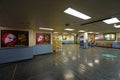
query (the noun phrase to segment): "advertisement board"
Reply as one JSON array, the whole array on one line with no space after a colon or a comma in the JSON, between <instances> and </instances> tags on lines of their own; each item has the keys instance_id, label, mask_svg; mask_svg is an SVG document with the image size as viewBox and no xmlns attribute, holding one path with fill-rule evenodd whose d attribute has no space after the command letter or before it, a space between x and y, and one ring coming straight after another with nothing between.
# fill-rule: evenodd
<instances>
[{"instance_id":1,"label":"advertisement board","mask_svg":"<svg viewBox=\"0 0 120 80\"><path fill-rule=\"evenodd\" d=\"M28 46L29 44L29 42L28 31L24 31L10 30L1 30L1 47L10 47L23 46Z\"/></svg>"}]
</instances>

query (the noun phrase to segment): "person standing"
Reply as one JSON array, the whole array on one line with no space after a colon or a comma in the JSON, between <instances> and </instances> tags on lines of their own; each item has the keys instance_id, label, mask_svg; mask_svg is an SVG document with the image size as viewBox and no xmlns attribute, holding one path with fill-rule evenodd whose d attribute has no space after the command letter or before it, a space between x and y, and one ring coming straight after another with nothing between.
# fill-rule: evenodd
<instances>
[{"instance_id":1,"label":"person standing","mask_svg":"<svg viewBox=\"0 0 120 80\"><path fill-rule=\"evenodd\" d=\"M91 47L94 47L95 40L92 38L91 39Z\"/></svg>"},{"instance_id":2,"label":"person standing","mask_svg":"<svg viewBox=\"0 0 120 80\"><path fill-rule=\"evenodd\" d=\"M88 48L88 40L86 38L84 41L84 48Z\"/></svg>"},{"instance_id":3,"label":"person standing","mask_svg":"<svg viewBox=\"0 0 120 80\"><path fill-rule=\"evenodd\" d=\"M55 37L53 37L52 44L53 52L56 52L56 41Z\"/></svg>"}]
</instances>

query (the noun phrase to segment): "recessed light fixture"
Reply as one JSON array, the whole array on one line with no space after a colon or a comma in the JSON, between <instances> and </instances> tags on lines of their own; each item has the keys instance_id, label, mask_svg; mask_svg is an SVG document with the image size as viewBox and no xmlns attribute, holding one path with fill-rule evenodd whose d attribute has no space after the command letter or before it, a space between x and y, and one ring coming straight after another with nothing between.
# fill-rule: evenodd
<instances>
[{"instance_id":1,"label":"recessed light fixture","mask_svg":"<svg viewBox=\"0 0 120 80\"><path fill-rule=\"evenodd\" d=\"M115 29L116 28L120 28L120 25L118 25L114 24Z\"/></svg>"},{"instance_id":2,"label":"recessed light fixture","mask_svg":"<svg viewBox=\"0 0 120 80\"><path fill-rule=\"evenodd\" d=\"M49 28L44 28L40 27L39 29L44 30L51 30L51 31L55 29Z\"/></svg>"},{"instance_id":3,"label":"recessed light fixture","mask_svg":"<svg viewBox=\"0 0 120 80\"><path fill-rule=\"evenodd\" d=\"M80 30L77 32L86 32L84 30Z\"/></svg>"},{"instance_id":4,"label":"recessed light fixture","mask_svg":"<svg viewBox=\"0 0 120 80\"><path fill-rule=\"evenodd\" d=\"M84 14L74 9L70 8L69 8L64 11L64 12L73 16L86 20L91 18L91 17Z\"/></svg>"},{"instance_id":5,"label":"recessed light fixture","mask_svg":"<svg viewBox=\"0 0 120 80\"><path fill-rule=\"evenodd\" d=\"M108 20L104 20L102 21L108 24L112 24L120 22L116 17L115 18L107 19Z\"/></svg>"},{"instance_id":6,"label":"recessed light fixture","mask_svg":"<svg viewBox=\"0 0 120 80\"><path fill-rule=\"evenodd\" d=\"M63 30L72 31L75 29L67 28Z\"/></svg>"}]
</instances>

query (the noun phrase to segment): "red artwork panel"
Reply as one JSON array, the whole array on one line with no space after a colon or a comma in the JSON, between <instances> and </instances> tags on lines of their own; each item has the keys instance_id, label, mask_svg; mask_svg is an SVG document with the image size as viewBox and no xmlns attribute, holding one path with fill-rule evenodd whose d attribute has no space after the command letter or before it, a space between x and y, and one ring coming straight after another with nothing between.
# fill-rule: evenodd
<instances>
[{"instance_id":1,"label":"red artwork panel","mask_svg":"<svg viewBox=\"0 0 120 80\"><path fill-rule=\"evenodd\" d=\"M9 47L22 46L28 46L29 41L28 38L28 32L27 31L23 31L9 30L2 30L1 33L1 47Z\"/></svg>"},{"instance_id":2,"label":"red artwork panel","mask_svg":"<svg viewBox=\"0 0 120 80\"><path fill-rule=\"evenodd\" d=\"M36 44L50 44L50 34L38 33L36 35Z\"/></svg>"}]
</instances>

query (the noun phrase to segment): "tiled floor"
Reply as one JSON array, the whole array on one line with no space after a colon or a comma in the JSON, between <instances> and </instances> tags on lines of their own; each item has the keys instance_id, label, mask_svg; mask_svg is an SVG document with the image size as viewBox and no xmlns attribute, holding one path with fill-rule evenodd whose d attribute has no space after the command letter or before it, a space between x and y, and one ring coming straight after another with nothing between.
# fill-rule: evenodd
<instances>
[{"instance_id":1,"label":"tiled floor","mask_svg":"<svg viewBox=\"0 0 120 80\"><path fill-rule=\"evenodd\" d=\"M36 56L31 60L28 60L17 62L5 64L1 64L0 67L0 80L120 80L120 49L106 48L97 47L84 49L79 48L79 45L73 45L69 44L67 45L63 45L62 51L60 51L56 53L46 55L42 55ZM116 58L112 58L106 57L101 56L102 53L106 53L113 54L119 57Z\"/></svg>"}]
</instances>

